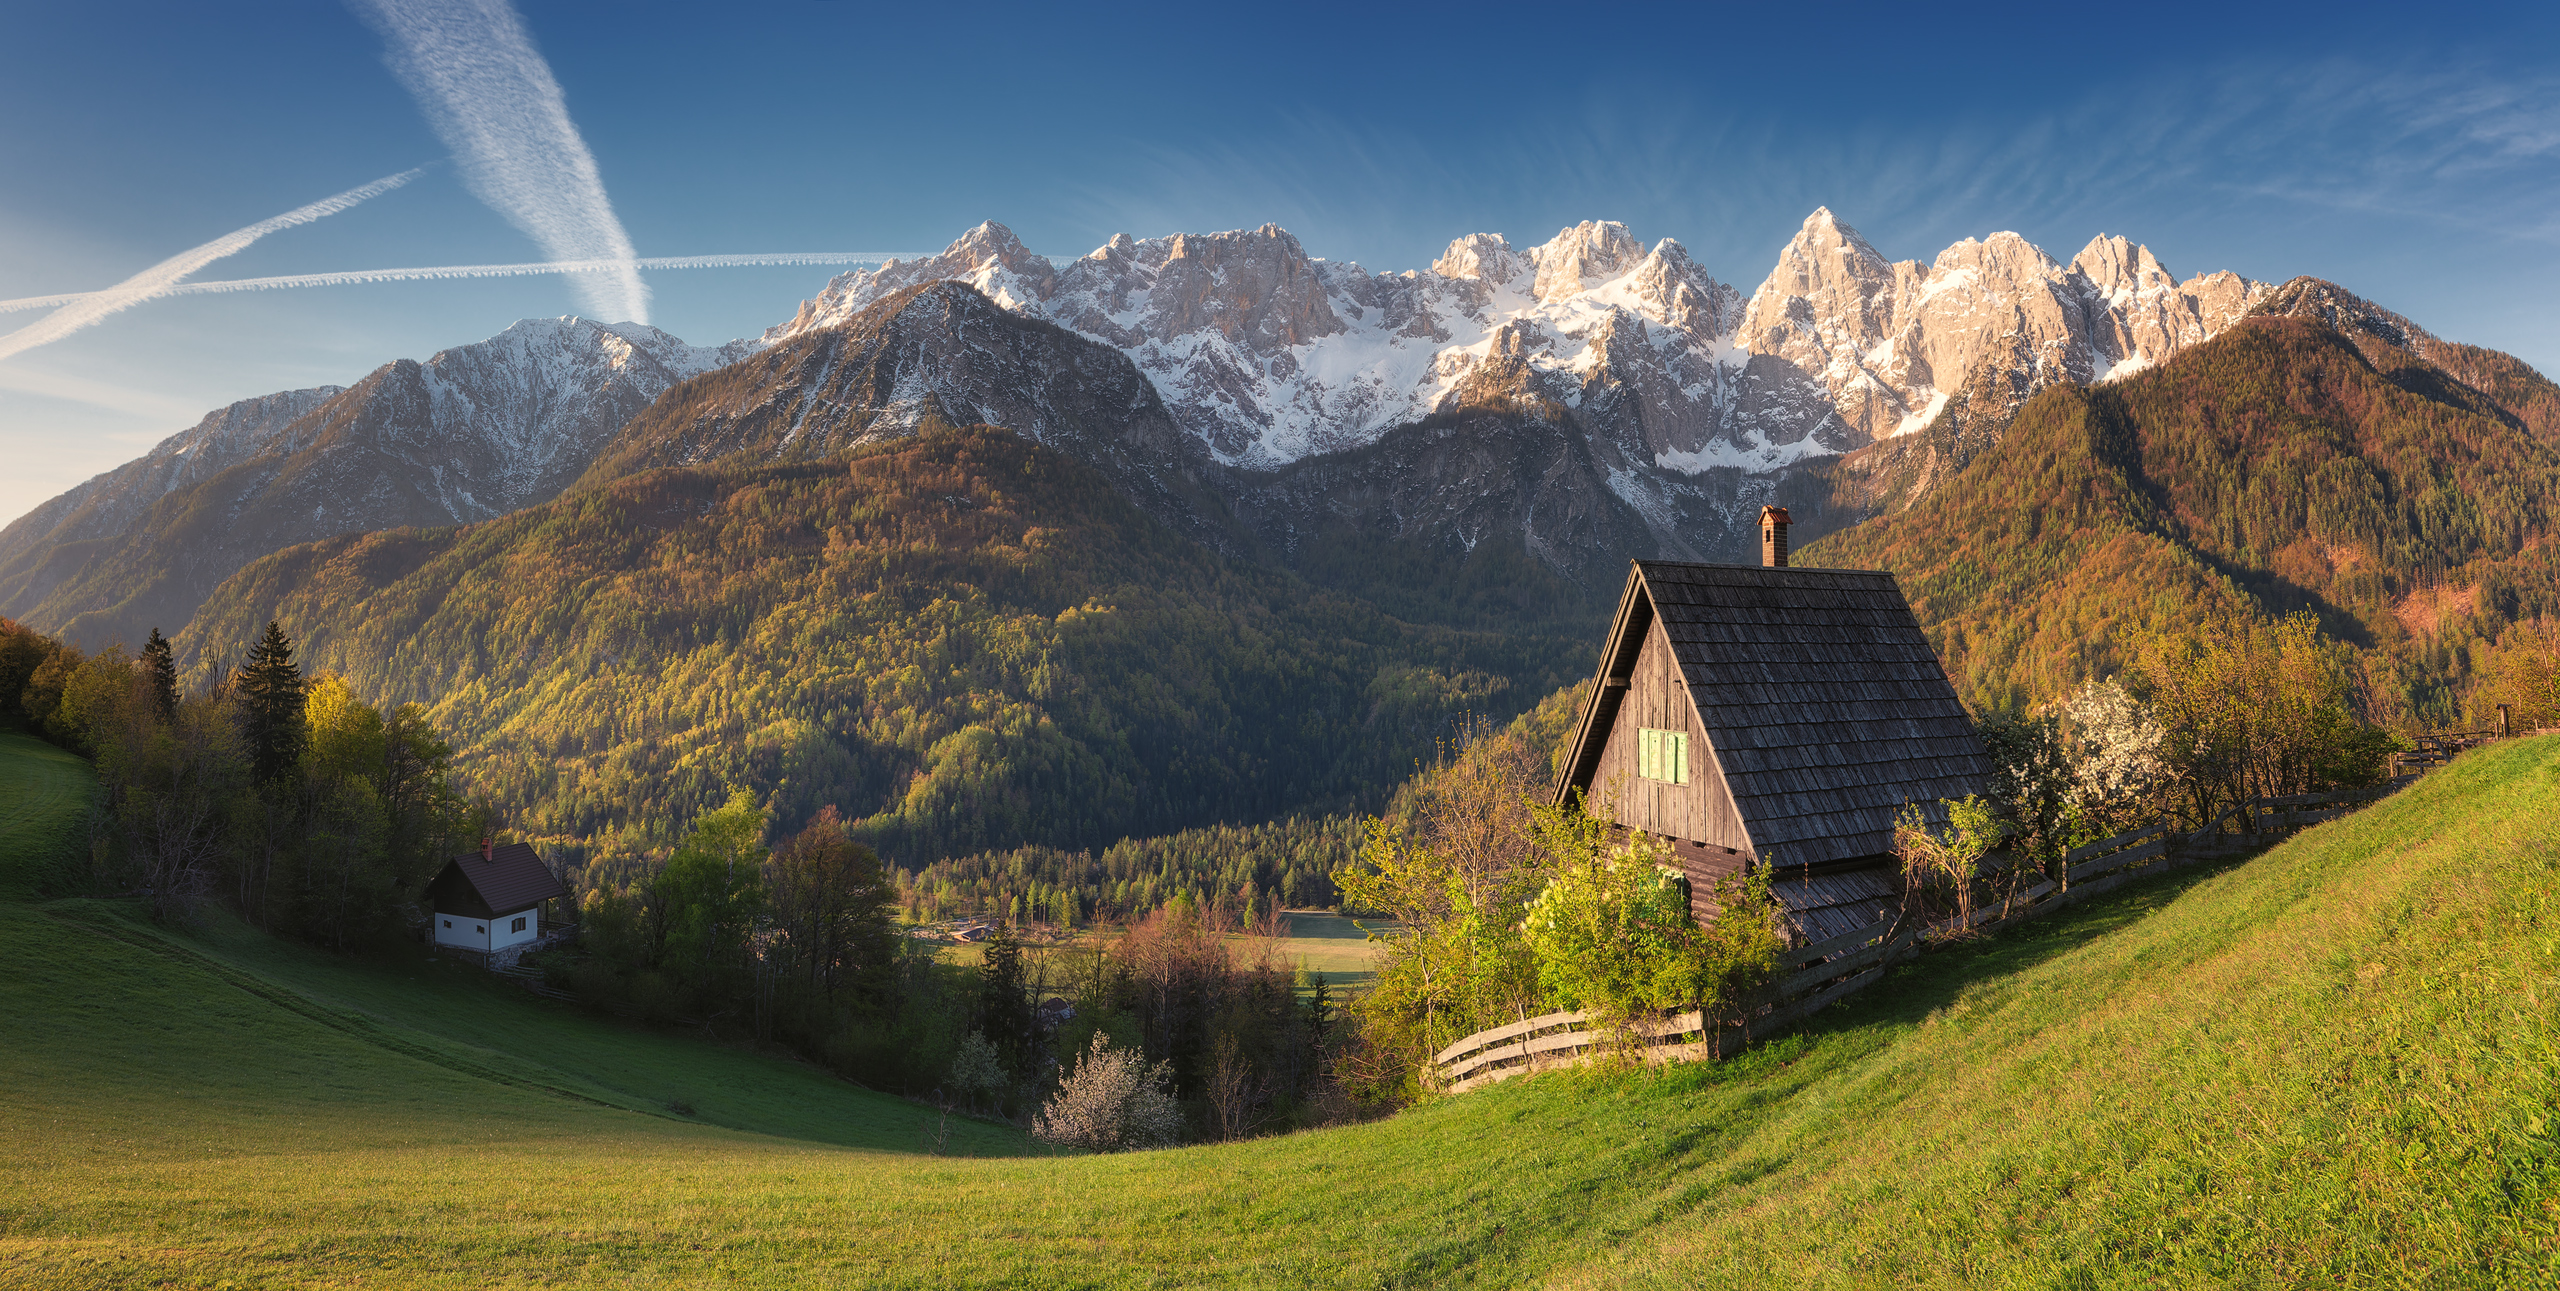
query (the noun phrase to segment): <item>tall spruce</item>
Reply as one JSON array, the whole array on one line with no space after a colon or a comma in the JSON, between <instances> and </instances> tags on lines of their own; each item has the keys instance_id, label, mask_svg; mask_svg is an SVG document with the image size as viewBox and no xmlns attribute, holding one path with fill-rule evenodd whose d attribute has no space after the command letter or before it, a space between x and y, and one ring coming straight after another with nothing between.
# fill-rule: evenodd
<instances>
[{"instance_id":1,"label":"tall spruce","mask_svg":"<svg viewBox=\"0 0 2560 1291\"><path fill-rule=\"evenodd\" d=\"M171 645L158 629L153 627L142 655L156 710L163 723L174 720L178 699L176 670Z\"/></svg>"},{"instance_id":2,"label":"tall spruce","mask_svg":"<svg viewBox=\"0 0 2560 1291\"><path fill-rule=\"evenodd\" d=\"M1035 1072L1038 1055L1039 1025L1020 942L1011 923L1000 923L984 946L980 985L980 1031L994 1044L1009 1070L1018 1078L1028 1078Z\"/></svg>"},{"instance_id":3,"label":"tall spruce","mask_svg":"<svg viewBox=\"0 0 2560 1291\"><path fill-rule=\"evenodd\" d=\"M270 781L299 764L306 737L304 708L305 680L293 657L292 645L276 621L271 620L235 682L257 781Z\"/></svg>"}]
</instances>

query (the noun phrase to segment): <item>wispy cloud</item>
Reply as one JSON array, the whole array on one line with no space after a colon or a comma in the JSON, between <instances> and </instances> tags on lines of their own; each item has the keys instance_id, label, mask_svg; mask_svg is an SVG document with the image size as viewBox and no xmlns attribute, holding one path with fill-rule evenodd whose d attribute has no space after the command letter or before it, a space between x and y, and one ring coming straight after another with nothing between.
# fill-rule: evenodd
<instances>
[{"instance_id":1,"label":"wispy cloud","mask_svg":"<svg viewBox=\"0 0 2560 1291\"><path fill-rule=\"evenodd\" d=\"M166 296L197 295L409 281L584 274L611 271L631 264L648 271L769 266L875 264L893 259L924 258L934 253L910 252L785 252L642 258L630 262L605 260L410 267L179 283L158 294ZM72 293L0 300L0 313L64 306L88 300L102 293Z\"/></svg>"},{"instance_id":2,"label":"wispy cloud","mask_svg":"<svg viewBox=\"0 0 2560 1291\"><path fill-rule=\"evenodd\" d=\"M470 191L536 241L551 261L593 261L607 267L579 274L575 283L584 309L608 321L647 322L650 293L637 268L634 248L610 204L596 163L569 115L562 90L508 0L348 0L352 7L380 30L390 45L386 61L419 103L434 131L454 153Z\"/></svg>"},{"instance_id":3,"label":"wispy cloud","mask_svg":"<svg viewBox=\"0 0 2560 1291\"><path fill-rule=\"evenodd\" d=\"M34 323L0 337L0 361L67 336L120 311L169 292L179 280L210 263L240 251L270 233L322 219L404 184L421 172L415 169L386 177L233 232L161 262L105 290L84 295Z\"/></svg>"},{"instance_id":4,"label":"wispy cloud","mask_svg":"<svg viewBox=\"0 0 2560 1291\"><path fill-rule=\"evenodd\" d=\"M2038 230L2058 241L2108 231L2137 236L2172 223L2213 230L2215 245L2244 241L2249 228L2349 215L2382 218L2370 238L2386 242L2394 225L2545 245L2560 239L2560 76L2441 62L2397 64L2339 61L2303 66L2208 64L2096 83L2080 98L2041 104L1991 96L1838 127L1779 106L1734 107L1674 90L1595 95L1469 135L1318 117L1279 118L1259 137L1191 148L1125 140L1115 172L1098 176L1067 202L1067 213L1090 229L1146 234L1276 220L1298 232L1316 255L1388 255L1372 268L1420 267L1445 237L1489 228L1531 245L1572 219L1621 219L1646 239L1672 235L1747 290L1797 220L1820 204L1862 228L1890 255L1926 257L1953 240L2003 229ZM2078 242L2046 248L2067 257Z\"/></svg>"}]
</instances>

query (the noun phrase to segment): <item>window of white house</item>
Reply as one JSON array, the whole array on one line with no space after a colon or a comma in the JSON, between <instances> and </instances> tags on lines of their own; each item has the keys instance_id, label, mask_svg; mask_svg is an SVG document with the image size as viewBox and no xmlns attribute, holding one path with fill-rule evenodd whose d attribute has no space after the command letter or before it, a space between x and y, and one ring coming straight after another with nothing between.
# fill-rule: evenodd
<instances>
[{"instance_id":1,"label":"window of white house","mask_svg":"<svg viewBox=\"0 0 2560 1291\"><path fill-rule=\"evenodd\" d=\"M451 920L445 920L441 922L445 928L451 928L453 925Z\"/></svg>"},{"instance_id":2,"label":"window of white house","mask_svg":"<svg viewBox=\"0 0 2560 1291\"><path fill-rule=\"evenodd\" d=\"M519 917L513 920L511 932L522 932L526 930L527 918Z\"/></svg>"},{"instance_id":3,"label":"window of white house","mask_svg":"<svg viewBox=\"0 0 2560 1291\"><path fill-rule=\"evenodd\" d=\"M1644 779L1683 785L1689 782L1687 733L1653 728L1639 728L1639 776Z\"/></svg>"},{"instance_id":4,"label":"window of white house","mask_svg":"<svg viewBox=\"0 0 2560 1291\"><path fill-rule=\"evenodd\" d=\"M475 933L481 934L485 934L485 926L481 926L475 925Z\"/></svg>"}]
</instances>

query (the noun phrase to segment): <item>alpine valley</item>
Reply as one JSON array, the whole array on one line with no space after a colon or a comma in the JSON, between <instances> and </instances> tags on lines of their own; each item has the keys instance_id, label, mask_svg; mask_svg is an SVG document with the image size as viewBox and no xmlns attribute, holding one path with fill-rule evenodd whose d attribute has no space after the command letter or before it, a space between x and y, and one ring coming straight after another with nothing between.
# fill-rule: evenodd
<instances>
[{"instance_id":1,"label":"alpine valley","mask_svg":"<svg viewBox=\"0 0 2560 1291\"><path fill-rule=\"evenodd\" d=\"M1371 801L1468 714L1504 721L1581 676L1631 557L1750 561L1764 504L1790 508L1805 561L1895 569L1971 704L2029 708L2107 669L2137 633L2221 612L2311 610L2366 657L2376 711L2416 724L2461 717L2471 661L2516 621L2559 611L2560 389L2510 356L2448 342L2327 282L2174 275L2141 245L2102 235L2064 262L2006 232L1898 264L1817 209L1748 296L1664 240L1589 221L1526 249L1490 233L1458 238L1429 268L1388 274L1312 257L1281 228L1112 241L1062 263L983 223L935 257L841 275L761 337L703 349L641 326L544 319L335 387L239 402L0 530L0 613L93 646L169 629L199 678L238 659L270 618L368 696L429 704L474 785L527 833L603 852L656 845L737 784L799 819L834 803L901 864L1029 842L1071 846Z\"/></svg>"}]
</instances>

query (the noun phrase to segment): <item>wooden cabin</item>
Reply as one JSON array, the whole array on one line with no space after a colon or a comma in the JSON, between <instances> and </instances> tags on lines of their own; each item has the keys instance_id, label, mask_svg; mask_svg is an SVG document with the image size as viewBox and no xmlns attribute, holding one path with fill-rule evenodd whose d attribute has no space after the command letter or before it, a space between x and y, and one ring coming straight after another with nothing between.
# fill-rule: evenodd
<instances>
[{"instance_id":1,"label":"wooden cabin","mask_svg":"<svg viewBox=\"0 0 2560 1291\"><path fill-rule=\"evenodd\" d=\"M1895 819L1909 802L1943 824L1943 801L1983 792L1991 764L1964 708L1890 572L1795 568L1786 564L1786 512L1765 508L1762 566L1635 561L1601 656L1597 682L1575 729L1556 791L1558 803L1583 794L1595 813L1668 841L1690 882L1693 914L1710 918L1714 884L1749 867L1765 867L1799 944L1864 927L1899 903L1899 872L1891 843Z\"/></svg>"},{"instance_id":2,"label":"wooden cabin","mask_svg":"<svg viewBox=\"0 0 2560 1291\"><path fill-rule=\"evenodd\" d=\"M536 940L541 935L543 906L550 900L570 895L531 845L520 842L501 846L485 838L479 851L452 858L426 888L431 911L430 925L435 946L490 953Z\"/></svg>"}]
</instances>

